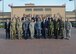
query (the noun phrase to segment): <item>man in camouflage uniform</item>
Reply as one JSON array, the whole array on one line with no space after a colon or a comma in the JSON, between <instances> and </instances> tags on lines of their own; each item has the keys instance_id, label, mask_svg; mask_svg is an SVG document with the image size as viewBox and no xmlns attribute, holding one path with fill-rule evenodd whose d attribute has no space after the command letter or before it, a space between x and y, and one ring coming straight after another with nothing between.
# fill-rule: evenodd
<instances>
[{"instance_id":1,"label":"man in camouflage uniform","mask_svg":"<svg viewBox=\"0 0 76 54\"><path fill-rule=\"evenodd\" d=\"M14 16L11 21L11 29L10 27L11 33L11 39L16 39L16 17Z\"/></svg>"},{"instance_id":2,"label":"man in camouflage uniform","mask_svg":"<svg viewBox=\"0 0 76 54\"><path fill-rule=\"evenodd\" d=\"M59 23L57 19L58 18L54 19L54 33L55 39L58 39L58 34L59 26L58 25Z\"/></svg>"},{"instance_id":3,"label":"man in camouflage uniform","mask_svg":"<svg viewBox=\"0 0 76 54\"><path fill-rule=\"evenodd\" d=\"M50 39L53 35L54 27L53 23L53 19L51 17L49 24L49 37Z\"/></svg>"},{"instance_id":4,"label":"man in camouflage uniform","mask_svg":"<svg viewBox=\"0 0 76 54\"><path fill-rule=\"evenodd\" d=\"M58 13L57 15L59 16L58 19L59 24L58 25L59 27L58 34L62 40L64 37L63 32L64 34L64 21L62 20L62 16Z\"/></svg>"},{"instance_id":5,"label":"man in camouflage uniform","mask_svg":"<svg viewBox=\"0 0 76 54\"><path fill-rule=\"evenodd\" d=\"M59 25L58 35L61 36L61 39L65 38L63 37L64 25L64 21L63 23L62 19L58 19Z\"/></svg>"},{"instance_id":6,"label":"man in camouflage uniform","mask_svg":"<svg viewBox=\"0 0 76 54\"><path fill-rule=\"evenodd\" d=\"M58 32L59 28L58 23L59 25L58 20L56 15L55 13L53 18L55 19L53 20L54 26L54 33L55 39L58 39Z\"/></svg>"},{"instance_id":7,"label":"man in camouflage uniform","mask_svg":"<svg viewBox=\"0 0 76 54\"><path fill-rule=\"evenodd\" d=\"M18 17L17 16L16 23L16 27L17 29L16 30L18 39L22 39L22 32L23 34L22 26L22 22L20 18Z\"/></svg>"}]
</instances>

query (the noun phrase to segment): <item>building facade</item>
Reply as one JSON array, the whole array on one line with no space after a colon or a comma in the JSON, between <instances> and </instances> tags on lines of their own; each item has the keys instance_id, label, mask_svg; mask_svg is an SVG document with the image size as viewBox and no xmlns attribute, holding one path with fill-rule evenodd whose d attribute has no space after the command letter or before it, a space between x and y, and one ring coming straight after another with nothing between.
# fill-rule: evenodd
<instances>
[{"instance_id":1,"label":"building facade","mask_svg":"<svg viewBox=\"0 0 76 54\"><path fill-rule=\"evenodd\" d=\"M11 12L0 12L0 22L3 22L7 20L5 19L11 19Z\"/></svg>"},{"instance_id":2,"label":"building facade","mask_svg":"<svg viewBox=\"0 0 76 54\"><path fill-rule=\"evenodd\" d=\"M68 18L70 21L76 21L76 15L74 11L66 11L65 9L65 5L57 6L48 6L44 5L46 6L42 5L43 6L40 5L36 6L36 5L29 3L31 4L25 4L25 6L11 6L11 12L3 12L5 13L0 12L0 22L1 22L7 19L11 19L14 15L21 17L20 18L24 15L22 14L27 14L25 15L31 14L32 16L39 15L48 16L52 16L53 18L54 14L57 14L59 13L62 17L64 21L66 19ZM56 16L57 16L58 15L56 15Z\"/></svg>"},{"instance_id":3,"label":"building facade","mask_svg":"<svg viewBox=\"0 0 76 54\"><path fill-rule=\"evenodd\" d=\"M37 6L33 4L25 4L25 6L11 6L11 19L14 15L17 16L22 17L24 13L25 14L27 15L30 14L33 16L39 15L48 16L52 16L52 18L55 14L59 13L65 21L65 5L57 6L46 6L42 5L44 6L39 5Z\"/></svg>"},{"instance_id":4,"label":"building facade","mask_svg":"<svg viewBox=\"0 0 76 54\"><path fill-rule=\"evenodd\" d=\"M66 11L66 20L68 17L69 21L74 22L76 21L76 15L74 11Z\"/></svg>"}]
</instances>

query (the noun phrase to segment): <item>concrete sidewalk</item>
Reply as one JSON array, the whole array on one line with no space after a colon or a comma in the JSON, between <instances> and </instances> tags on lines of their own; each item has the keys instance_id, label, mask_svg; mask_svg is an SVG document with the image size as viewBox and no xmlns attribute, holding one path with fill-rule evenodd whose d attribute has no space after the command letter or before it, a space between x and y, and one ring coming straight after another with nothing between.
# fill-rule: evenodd
<instances>
[{"instance_id":1,"label":"concrete sidewalk","mask_svg":"<svg viewBox=\"0 0 76 54\"><path fill-rule=\"evenodd\" d=\"M76 54L76 30L74 27L72 30L72 36L70 40L68 40L62 39L64 40L58 39L59 40L55 39L36 39L30 40L32 39L24 40L10 40L0 39L0 54ZM4 33L5 32L0 30L0 34L3 36L5 36ZM2 28L2 30L3 30L3 29Z\"/></svg>"}]
</instances>

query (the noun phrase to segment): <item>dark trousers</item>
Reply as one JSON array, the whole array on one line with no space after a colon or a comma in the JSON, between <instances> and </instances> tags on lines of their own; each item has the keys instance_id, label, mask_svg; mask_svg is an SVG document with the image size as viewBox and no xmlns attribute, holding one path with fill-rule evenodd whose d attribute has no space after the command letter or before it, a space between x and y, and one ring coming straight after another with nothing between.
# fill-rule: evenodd
<instances>
[{"instance_id":1,"label":"dark trousers","mask_svg":"<svg viewBox=\"0 0 76 54\"><path fill-rule=\"evenodd\" d=\"M48 38L52 38L52 33L51 29L48 29Z\"/></svg>"},{"instance_id":2,"label":"dark trousers","mask_svg":"<svg viewBox=\"0 0 76 54\"><path fill-rule=\"evenodd\" d=\"M42 29L42 38L46 38L45 31L45 29Z\"/></svg>"},{"instance_id":3,"label":"dark trousers","mask_svg":"<svg viewBox=\"0 0 76 54\"><path fill-rule=\"evenodd\" d=\"M30 32L27 28L24 32L24 39L28 39L30 35Z\"/></svg>"},{"instance_id":4,"label":"dark trousers","mask_svg":"<svg viewBox=\"0 0 76 54\"><path fill-rule=\"evenodd\" d=\"M58 34L61 38L62 40L64 38L63 33L63 29L59 29Z\"/></svg>"},{"instance_id":5,"label":"dark trousers","mask_svg":"<svg viewBox=\"0 0 76 54\"><path fill-rule=\"evenodd\" d=\"M58 39L58 30L56 29L54 29L54 33L55 39Z\"/></svg>"},{"instance_id":6,"label":"dark trousers","mask_svg":"<svg viewBox=\"0 0 76 54\"><path fill-rule=\"evenodd\" d=\"M45 29L45 35L47 39L48 36L48 28Z\"/></svg>"},{"instance_id":7,"label":"dark trousers","mask_svg":"<svg viewBox=\"0 0 76 54\"><path fill-rule=\"evenodd\" d=\"M6 39L10 39L10 31L6 31Z\"/></svg>"}]
</instances>

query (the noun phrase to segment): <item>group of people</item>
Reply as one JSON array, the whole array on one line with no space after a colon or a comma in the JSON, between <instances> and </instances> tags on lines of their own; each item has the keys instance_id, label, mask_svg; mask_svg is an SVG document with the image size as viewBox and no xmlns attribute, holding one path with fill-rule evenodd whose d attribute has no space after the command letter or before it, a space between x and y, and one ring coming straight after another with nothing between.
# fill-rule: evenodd
<instances>
[{"instance_id":1,"label":"group of people","mask_svg":"<svg viewBox=\"0 0 76 54\"><path fill-rule=\"evenodd\" d=\"M71 34L71 28L72 26L68 19L64 22L64 20L63 22L61 15L60 17L56 17L54 14L54 17L49 16L45 17L44 17L37 15L32 17L31 15L26 15L24 13L22 18L18 17L15 16L11 18L11 20L6 19L8 20L5 22L5 27L6 31L5 29L6 33L6 39L29 39L30 38L31 39L36 38L40 39L41 38L45 39L49 38L50 39L52 38L59 39L57 38L61 39L65 39L63 38L70 39L71 35L70 32Z\"/></svg>"}]
</instances>

